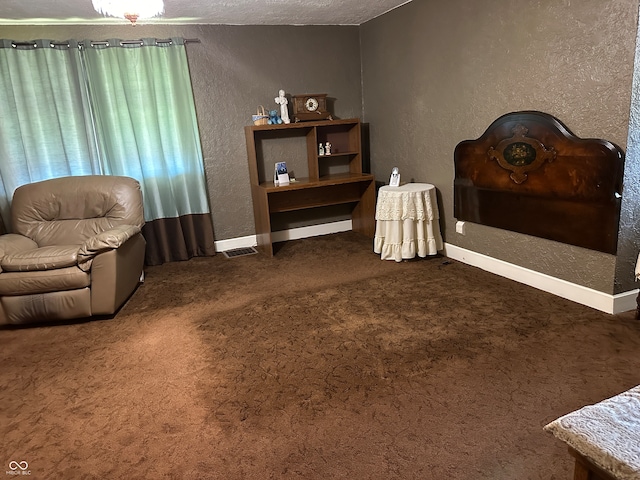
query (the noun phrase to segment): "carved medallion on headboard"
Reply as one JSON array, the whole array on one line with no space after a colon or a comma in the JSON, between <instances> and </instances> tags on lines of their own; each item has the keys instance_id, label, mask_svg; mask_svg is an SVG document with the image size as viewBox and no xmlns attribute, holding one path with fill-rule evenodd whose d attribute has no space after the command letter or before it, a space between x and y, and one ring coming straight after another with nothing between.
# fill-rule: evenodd
<instances>
[{"instance_id":1,"label":"carved medallion on headboard","mask_svg":"<svg viewBox=\"0 0 640 480\"><path fill-rule=\"evenodd\" d=\"M553 161L557 155L553 147L547 148L538 140L525 137L529 130L521 124L517 124L512 130L514 135L507 139L503 139L495 148L491 146L488 152L489 158L496 160L503 169L511 171L510 178L517 184L523 183L528 177L527 172L538 169L546 161Z\"/></svg>"},{"instance_id":2,"label":"carved medallion on headboard","mask_svg":"<svg viewBox=\"0 0 640 480\"><path fill-rule=\"evenodd\" d=\"M621 200L624 152L613 143L600 139L584 139L576 137L555 117L541 112L525 111L506 114L494 121L480 138L460 142L455 148L454 214L457 219L482 224L614 254L616 253Z\"/></svg>"}]
</instances>

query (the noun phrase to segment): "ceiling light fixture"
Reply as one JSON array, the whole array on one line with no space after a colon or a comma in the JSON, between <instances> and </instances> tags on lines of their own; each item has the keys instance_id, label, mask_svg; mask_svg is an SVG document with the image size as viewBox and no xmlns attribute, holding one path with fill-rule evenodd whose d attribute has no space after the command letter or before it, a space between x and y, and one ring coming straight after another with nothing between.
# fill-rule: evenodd
<instances>
[{"instance_id":1,"label":"ceiling light fixture","mask_svg":"<svg viewBox=\"0 0 640 480\"><path fill-rule=\"evenodd\" d=\"M138 19L152 18L160 15L164 13L164 5L163 0L92 0L94 9L100 14L113 17L127 19L134 25Z\"/></svg>"}]
</instances>

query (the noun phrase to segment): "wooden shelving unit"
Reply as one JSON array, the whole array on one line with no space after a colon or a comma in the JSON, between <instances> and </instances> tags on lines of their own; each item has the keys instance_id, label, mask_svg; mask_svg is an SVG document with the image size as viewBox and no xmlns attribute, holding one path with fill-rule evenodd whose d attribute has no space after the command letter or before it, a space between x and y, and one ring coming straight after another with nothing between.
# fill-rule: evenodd
<instances>
[{"instance_id":1,"label":"wooden shelving unit","mask_svg":"<svg viewBox=\"0 0 640 480\"><path fill-rule=\"evenodd\" d=\"M353 204L352 215L353 230L372 238L375 230L375 183L373 175L362 173L361 127L359 119L291 123L287 125L246 126L245 131L258 250L273 257L271 214L342 204ZM285 186L275 186L273 182L273 169L276 161L286 161L290 170L294 164L297 173L301 167L305 172L305 176L299 178L296 172L296 182ZM331 155L318 155L318 145L332 143ZM292 155L303 156L307 158L292 158Z\"/></svg>"}]
</instances>

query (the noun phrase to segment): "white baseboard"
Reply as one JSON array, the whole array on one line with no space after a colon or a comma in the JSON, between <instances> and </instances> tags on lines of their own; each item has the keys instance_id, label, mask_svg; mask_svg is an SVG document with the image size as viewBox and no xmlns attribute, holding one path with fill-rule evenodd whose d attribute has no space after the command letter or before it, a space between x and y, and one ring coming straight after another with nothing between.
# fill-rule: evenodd
<instances>
[{"instance_id":1,"label":"white baseboard","mask_svg":"<svg viewBox=\"0 0 640 480\"><path fill-rule=\"evenodd\" d=\"M255 247L257 244L256 235L250 235L250 236L231 238L233 239L220 240L216 240L214 243L216 252L221 252L238 248L242 248Z\"/></svg>"},{"instance_id":2,"label":"white baseboard","mask_svg":"<svg viewBox=\"0 0 640 480\"><path fill-rule=\"evenodd\" d=\"M272 232L272 242L279 242L317 236L352 230L352 220L339 221L285 230ZM253 247L257 245L257 239L255 234L250 236L240 237L225 240L215 241L216 252L220 252L237 248L242 248Z\"/></svg>"},{"instance_id":3,"label":"white baseboard","mask_svg":"<svg viewBox=\"0 0 640 480\"><path fill-rule=\"evenodd\" d=\"M272 232L272 242L279 242L304 238L323 235L348 231L352 230L352 220L345 220L344 221L340 221L321 224L280 231Z\"/></svg>"},{"instance_id":4,"label":"white baseboard","mask_svg":"<svg viewBox=\"0 0 640 480\"><path fill-rule=\"evenodd\" d=\"M619 294L613 295L613 307L612 312L606 312L615 314L629 311L637 309L637 297L640 291L640 289L633 289L635 290L624 292Z\"/></svg>"},{"instance_id":5,"label":"white baseboard","mask_svg":"<svg viewBox=\"0 0 640 480\"><path fill-rule=\"evenodd\" d=\"M636 298L638 294L638 289L615 295L608 294L528 269L450 244L446 243L444 250L445 255L450 258L482 269L561 297L610 314L622 313L636 308Z\"/></svg>"}]
</instances>

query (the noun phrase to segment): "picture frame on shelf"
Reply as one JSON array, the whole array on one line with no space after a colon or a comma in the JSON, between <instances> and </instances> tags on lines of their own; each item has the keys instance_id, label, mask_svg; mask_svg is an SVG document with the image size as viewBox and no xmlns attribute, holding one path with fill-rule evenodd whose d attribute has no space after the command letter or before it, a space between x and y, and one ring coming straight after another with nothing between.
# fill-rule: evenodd
<instances>
[{"instance_id":1,"label":"picture frame on shelf","mask_svg":"<svg viewBox=\"0 0 640 480\"><path fill-rule=\"evenodd\" d=\"M287 168L286 162L276 162L274 172L274 184L277 186L282 186L289 185L290 180Z\"/></svg>"}]
</instances>

